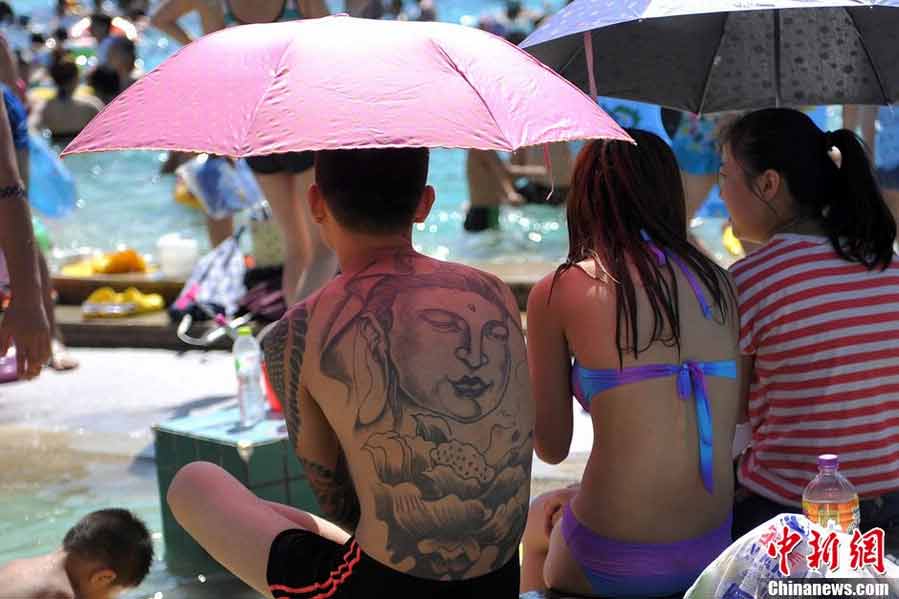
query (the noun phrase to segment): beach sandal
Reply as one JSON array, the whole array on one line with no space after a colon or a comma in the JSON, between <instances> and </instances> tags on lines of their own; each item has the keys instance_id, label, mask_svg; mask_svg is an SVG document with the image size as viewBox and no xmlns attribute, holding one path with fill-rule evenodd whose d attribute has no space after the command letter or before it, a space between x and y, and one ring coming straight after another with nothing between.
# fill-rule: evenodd
<instances>
[{"instance_id":1,"label":"beach sandal","mask_svg":"<svg viewBox=\"0 0 899 599\"><path fill-rule=\"evenodd\" d=\"M159 311L165 309L165 303L163 297L159 294L154 293L144 294L134 287L128 287L121 295L122 299L125 304L133 304L136 308L136 313L141 314Z\"/></svg>"},{"instance_id":2,"label":"beach sandal","mask_svg":"<svg viewBox=\"0 0 899 599\"><path fill-rule=\"evenodd\" d=\"M129 287L122 293L117 293L110 287L102 287L92 292L82 305L82 312L85 318L112 317L122 317L158 311L164 309L164 300L160 294L144 294L134 287Z\"/></svg>"},{"instance_id":3,"label":"beach sandal","mask_svg":"<svg viewBox=\"0 0 899 599\"><path fill-rule=\"evenodd\" d=\"M137 313L137 305L133 303L125 301L123 294L118 293L110 287L101 287L92 292L82 304L82 313L85 318L99 318L122 317L132 315Z\"/></svg>"}]
</instances>

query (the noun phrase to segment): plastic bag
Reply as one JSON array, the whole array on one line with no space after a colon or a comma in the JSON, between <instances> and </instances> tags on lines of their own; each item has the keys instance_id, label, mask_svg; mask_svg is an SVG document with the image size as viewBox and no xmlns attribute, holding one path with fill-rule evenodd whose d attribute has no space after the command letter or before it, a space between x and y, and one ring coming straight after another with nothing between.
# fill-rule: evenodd
<instances>
[{"instance_id":1,"label":"plastic bag","mask_svg":"<svg viewBox=\"0 0 899 599\"><path fill-rule=\"evenodd\" d=\"M251 170L243 159L233 163L226 158L202 154L180 166L176 171L192 194L200 199L207 214L214 219L224 218L242 210L254 207L265 199Z\"/></svg>"},{"instance_id":2,"label":"plastic bag","mask_svg":"<svg viewBox=\"0 0 899 599\"><path fill-rule=\"evenodd\" d=\"M785 583L823 582L829 579L841 579L838 583L846 583L850 578L852 583L887 583L889 587L889 597L899 597L899 566L884 558L885 575L878 574L873 566L866 566L858 570L851 568L851 546L852 536L841 532L837 532L839 559L839 567L832 571L826 561L822 559L818 569L809 568L808 558L812 553L810 542L813 538L812 531L817 530L823 541L832 532L816 525L800 514L781 514L747 533L731 545L711 564L707 567L685 595L683 599L765 599L778 596L784 588L774 589L776 593L769 593L772 584ZM790 575L785 577L779 570L779 557L773 557L767 552L771 542L781 538L784 526L801 537L798 543L789 554Z\"/></svg>"},{"instance_id":3,"label":"plastic bag","mask_svg":"<svg viewBox=\"0 0 899 599\"><path fill-rule=\"evenodd\" d=\"M31 135L29 147L29 181L28 198L31 205L43 215L49 218L62 218L74 211L77 206L77 197L74 180L71 173L42 138L36 135Z\"/></svg>"},{"instance_id":4,"label":"plastic bag","mask_svg":"<svg viewBox=\"0 0 899 599\"><path fill-rule=\"evenodd\" d=\"M236 311L240 300L246 293L244 278L246 270L243 254L239 245L239 239L244 229L240 228L235 234L224 241L198 262L178 298L169 309L170 318L175 322L179 322L185 315L190 315L194 321L211 319L217 314L231 317Z\"/></svg>"}]
</instances>

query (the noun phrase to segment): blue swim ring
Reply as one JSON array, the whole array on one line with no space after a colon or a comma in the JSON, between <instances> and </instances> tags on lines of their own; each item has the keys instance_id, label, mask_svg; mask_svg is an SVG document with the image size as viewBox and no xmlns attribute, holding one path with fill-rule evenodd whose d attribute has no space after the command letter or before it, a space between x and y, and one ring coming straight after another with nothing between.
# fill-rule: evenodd
<instances>
[{"instance_id":1,"label":"blue swim ring","mask_svg":"<svg viewBox=\"0 0 899 599\"><path fill-rule=\"evenodd\" d=\"M53 150L42 137L31 134L29 141L30 170L29 183L29 200L33 208L48 218L61 218L70 214L77 207L77 196L74 180L71 173L59 159Z\"/></svg>"}]
</instances>

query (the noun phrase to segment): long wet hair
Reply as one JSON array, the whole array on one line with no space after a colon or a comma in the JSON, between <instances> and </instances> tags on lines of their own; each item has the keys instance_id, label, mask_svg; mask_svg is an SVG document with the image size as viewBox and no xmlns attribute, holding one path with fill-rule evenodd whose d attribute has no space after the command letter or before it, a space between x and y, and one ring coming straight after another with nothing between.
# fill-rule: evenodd
<instances>
[{"instance_id":1,"label":"long wet hair","mask_svg":"<svg viewBox=\"0 0 899 599\"><path fill-rule=\"evenodd\" d=\"M616 340L621 368L625 353L631 353L635 358L657 341L680 351L681 332L677 281L671 259L661 265L643 235L644 231L656 246L678 256L711 293L711 305L719 309L722 325L726 320L734 293L723 270L688 242L685 196L676 159L668 145L655 134L637 129L628 129L637 145L622 141L597 140L586 145L578 156L573 174L567 209L569 252L566 262L557 269L553 283L566 271L582 261L590 259L615 284L617 317ZM653 313L652 337L644 347L639 344L637 309L637 282L642 285Z\"/></svg>"},{"instance_id":2,"label":"long wet hair","mask_svg":"<svg viewBox=\"0 0 899 599\"><path fill-rule=\"evenodd\" d=\"M808 115L797 110L775 108L756 111L743 116L724 132L722 140L745 174L747 183L751 186L754 179L769 168L775 170L785 179L790 193L798 204L799 216L817 220L827 234L836 253L845 260L860 263L870 270L888 268L893 258L893 245L896 235L896 225L878 185L865 145L854 133L846 129L823 133ZM842 156L839 167L827 152L835 146Z\"/></svg>"}]
</instances>

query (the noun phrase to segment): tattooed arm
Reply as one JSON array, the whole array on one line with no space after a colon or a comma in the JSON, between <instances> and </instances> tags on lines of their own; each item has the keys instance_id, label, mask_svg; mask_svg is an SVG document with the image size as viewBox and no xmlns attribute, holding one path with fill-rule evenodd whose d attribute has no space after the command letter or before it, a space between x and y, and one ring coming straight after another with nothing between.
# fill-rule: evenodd
<instances>
[{"instance_id":1,"label":"tattooed arm","mask_svg":"<svg viewBox=\"0 0 899 599\"><path fill-rule=\"evenodd\" d=\"M308 459L300 457L306 475L319 503L323 514L330 520L345 530L353 532L359 523L360 511L359 501L342 450L338 449L338 454L336 464L333 468L329 468Z\"/></svg>"},{"instance_id":2,"label":"tattooed arm","mask_svg":"<svg viewBox=\"0 0 899 599\"><path fill-rule=\"evenodd\" d=\"M290 441L318 500L323 515L346 530L354 531L359 519L359 502L347 465L346 460L335 433L318 405L302 384L301 375L309 317L306 304L299 304L267 332L262 343L270 383L284 410Z\"/></svg>"}]
</instances>

